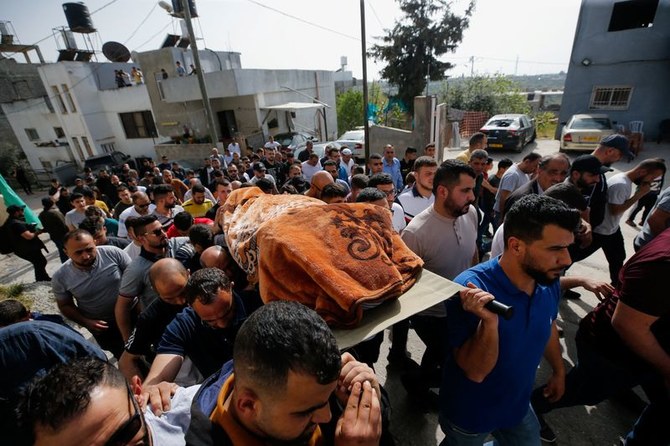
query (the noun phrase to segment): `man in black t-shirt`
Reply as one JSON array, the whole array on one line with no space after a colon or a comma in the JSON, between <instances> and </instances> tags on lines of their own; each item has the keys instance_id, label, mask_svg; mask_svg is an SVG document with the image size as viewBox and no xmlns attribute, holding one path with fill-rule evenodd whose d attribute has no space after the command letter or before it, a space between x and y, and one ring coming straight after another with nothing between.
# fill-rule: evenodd
<instances>
[{"instance_id":1,"label":"man in black t-shirt","mask_svg":"<svg viewBox=\"0 0 670 446\"><path fill-rule=\"evenodd\" d=\"M143 311L139 316L134 329L125 345L124 350L119 360L119 368L129 380L135 375L144 377L148 371L147 363L151 363L155 357L156 349L165 329L172 321L186 306L184 292L189 275L189 273L178 260L170 258L158 260L149 270L150 280L159 297Z\"/></svg>"},{"instance_id":2,"label":"man in black t-shirt","mask_svg":"<svg viewBox=\"0 0 670 446\"><path fill-rule=\"evenodd\" d=\"M531 399L533 407L540 420L545 436L549 429L541 415L556 408L580 405L593 405L634 386L641 385L650 401L626 439L626 445L666 445L670 443L670 433L665 426L670 418L670 306L665 281L670 273L670 227L636 253L622 268L619 275L620 283L612 295L604 300L581 321L576 337L579 363L566 375L564 396L559 400L553 401L544 397L544 387L535 390Z\"/></svg>"},{"instance_id":3,"label":"man in black t-shirt","mask_svg":"<svg viewBox=\"0 0 670 446\"><path fill-rule=\"evenodd\" d=\"M29 224L25 222L24 211L25 206L11 205L7 207L8 219L6 223L13 246L13 252L19 257L30 262L33 265L35 273L35 281L50 281L51 279L46 270L47 261L42 252L42 248L46 250L45 246L38 236L40 232L36 230L35 224Z\"/></svg>"}]
</instances>

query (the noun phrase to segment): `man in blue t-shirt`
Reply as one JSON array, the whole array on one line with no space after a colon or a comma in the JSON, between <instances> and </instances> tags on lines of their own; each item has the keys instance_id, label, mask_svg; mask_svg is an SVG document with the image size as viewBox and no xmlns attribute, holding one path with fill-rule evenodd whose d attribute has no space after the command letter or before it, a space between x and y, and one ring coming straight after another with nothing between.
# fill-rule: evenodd
<instances>
[{"instance_id":1,"label":"man in blue t-shirt","mask_svg":"<svg viewBox=\"0 0 670 446\"><path fill-rule=\"evenodd\" d=\"M543 354L553 369L547 393L558 398L563 393L565 372L561 356L556 321L561 286L587 286L590 290L595 286L582 279L571 278L559 283L559 276L570 263L568 248L574 241L574 233L580 221L579 213L557 200L545 196L529 195L519 200L508 213L505 220L506 235L504 255L469 269L457 276L455 281L469 288L446 302L448 318L449 352L444 369L439 416L440 424L446 436L442 446L482 444L491 433L500 445L540 445L539 424L529 405L536 370ZM514 307L514 315L508 320L501 319L486 305L495 298L498 302Z\"/></svg>"}]
</instances>

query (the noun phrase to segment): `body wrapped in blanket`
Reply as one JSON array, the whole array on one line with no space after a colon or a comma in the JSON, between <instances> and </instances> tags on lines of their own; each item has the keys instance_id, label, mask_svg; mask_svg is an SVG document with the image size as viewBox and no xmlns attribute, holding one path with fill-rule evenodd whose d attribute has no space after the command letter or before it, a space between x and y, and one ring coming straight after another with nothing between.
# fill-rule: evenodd
<instances>
[{"instance_id":1,"label":"body wrapped in blanket","mask_svg":"<svg viewBox=\"0 0 670 446\"><path fill-rule=\"evenodd\" d=\"M373 307L386 300L397 298L414 284L424 263L404 243L392 227L390 210L364 203L327 205L319 200L297 195L266 195L256 187L238 189L231 194L225 204L224 229L228 246L233 257L248 275L250 283L258 283L263 301L286 300L298 301L316 310L331 327L355 327L360 322L364 309Z\"/></svg>"}]
</instances>

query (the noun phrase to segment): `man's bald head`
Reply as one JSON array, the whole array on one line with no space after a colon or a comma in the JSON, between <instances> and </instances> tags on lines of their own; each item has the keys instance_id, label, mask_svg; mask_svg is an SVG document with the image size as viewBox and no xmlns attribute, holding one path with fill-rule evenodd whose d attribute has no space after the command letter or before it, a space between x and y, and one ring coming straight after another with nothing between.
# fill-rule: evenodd
<instances>
[{"instance_id":1,"label":"man's bald head","mask_svg":"<svg viewBox=\"0 0 670 446\"><path fill-rule=\"evenodd\" d=\"M204 250L200 258L200 263L203 268L216 268L222 270L231 281L238 279L236 276L235 261L226 249L218 245L214 245Z\"/></svg>"},{"instance_id":2,"label":"man's bald head","mask_svg":"<svg viewBox=\"0 0 670 446\"><path fill-rule=\"evenodd\" d=\"M314 174L311 179L308 195L316 198L320 198L323 187L329 184L334 183L334 179L330 173L326 171L319 171Z\"/></svg>"},{"instance_id":3,"label":"man's bald head","mask_svg":"<svg viewBox=\"0 0 670 446\"><path fill-rule=\"evenodd\" d=\"M159 260L152 265L149 271L149 275L152 286L162 300L169 304L176 305L185 305L186 301L183 292L189 277L189 273L179 260L171 258L165 258Z\"/></svg>"}]
</instances>

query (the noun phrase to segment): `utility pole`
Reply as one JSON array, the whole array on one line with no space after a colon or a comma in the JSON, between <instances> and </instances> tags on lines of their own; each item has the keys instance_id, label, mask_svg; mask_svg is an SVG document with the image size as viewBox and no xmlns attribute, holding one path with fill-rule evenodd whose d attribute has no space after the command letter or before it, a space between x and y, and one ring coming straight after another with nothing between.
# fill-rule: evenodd
<instances>
[{"instance_id":1,"label":"utility pole","mask_svg":"<svg viewBox=\"0 0 670 446\"><path fill-rule=\"evenodd\" d=\"M517 54L515 65L514 75L517 76L518 71L519 57Z\"/></svg>"},{"instance_id":2,"label":"utility pole","mask_svg":"<svg viewBox=\"0 0 670 446\"><path fill-rule=\"evenodd\" d=\"M471 78L474 77L474 60L475 60L474 56L471 56L469 60L471 64Z\"/></svg>"},{"instance_id":3,"label":"utility pole","mask_svg":"<svg viewBox=\"0 0 670 446\"><path fill-rule=\"evenodd\" d=\"M365 11L364 0L360 0L361 30L362 59L363 93L364 130L364 139L365 143L364 152L365 160L369 159L370 150L369 123L367 115L368 95L367 68L366 32L365 21Z\"/></svg>"},{"instance_id":4,"label":"utility pole","mask_svg":"<svg viewBox=\"0 0 670 446\"><path fill-rule=\"evenodd\" d=\"M205 113L207 120L208 133L211 139L212 144L216 146L218 142L218 138L216 129L216 125L207 92L203 71L201 67L196 38L192 24L188 0L181 0L183 10L184 18L191 40L190 44L192 49L195 67L204 106Z\"/></svg>"}]
</instances>

